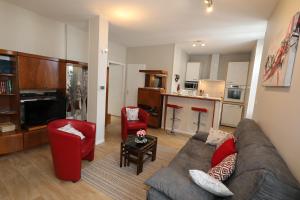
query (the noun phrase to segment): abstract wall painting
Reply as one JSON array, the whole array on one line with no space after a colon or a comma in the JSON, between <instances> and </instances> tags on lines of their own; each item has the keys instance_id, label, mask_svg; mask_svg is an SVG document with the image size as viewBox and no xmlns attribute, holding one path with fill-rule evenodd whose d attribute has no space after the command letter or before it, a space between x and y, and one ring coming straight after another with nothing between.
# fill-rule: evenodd
<instances>
[{"instance_id":1,"label":"abstract wall painting","mask_svg":"<svg viewBox=\"0 0 300 200\"><path fill-rule=\"evenodd\" d=\"M293 18L290 23L287 33L283 37L281 41L280 45L274 48L270 48L267 59L264 69L263 80L263 86L269 86L287 87L291 86L293 72L298 45L299 41L300 29L300 12L298 12Z\"/></svg>"}]
</instances>

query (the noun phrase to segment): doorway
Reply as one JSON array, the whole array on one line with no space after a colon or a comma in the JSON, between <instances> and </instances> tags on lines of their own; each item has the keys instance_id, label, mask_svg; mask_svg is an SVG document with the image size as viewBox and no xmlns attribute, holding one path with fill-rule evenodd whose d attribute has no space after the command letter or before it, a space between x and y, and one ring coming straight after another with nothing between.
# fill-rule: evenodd
<instances>
[{"instance_id":1,"label":"doorway","mask_svg":"<svg viewBox=\"0 0 300 200\"><path fill-rule=\"evenodd\" d=\"M120 63L110 62L109 64L109 68L108 83L109 81L108 88L108 113L112 115L112 116L116 116L120 117L122 107L125 105L125 80L126 72L125 65Z\"/></svg>"}]
</instances>

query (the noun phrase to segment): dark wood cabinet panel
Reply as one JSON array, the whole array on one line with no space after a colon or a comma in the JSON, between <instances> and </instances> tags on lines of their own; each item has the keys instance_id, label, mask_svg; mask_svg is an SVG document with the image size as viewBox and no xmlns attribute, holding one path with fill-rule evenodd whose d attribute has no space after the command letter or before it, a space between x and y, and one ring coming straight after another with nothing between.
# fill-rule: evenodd
<instances>
[{"instance_id":1,"label":"dark wood cabinet panel","mask_svg":"<svg viewBox=\"0 0 300 200\"><path fill-rule=\"evenodd\" d=\"M0 153L1 155L23 150L23 134L21 133L15 133L9 134L5 133L5 135L1 135L0 138Z\"/></svg>"},{"instance_id":2,"label":"dark wood cabinet panel","mask_svg":"<svg viewBox=\"0 0 300 200\"><path fill-rule=\"evenodd\" d=\"M65 84L65 73L65 63L61 63L58 61L44 59L33 57L22 56L18 56L19 76L19 86L21 90L28 89L56 89L64 87L63 82Z\"/></svg>"},{"instance_id":3,"label":"dark wood cabinet panel","mask_svg":"<svg viewBox=\"0 0 300 200\"><path fill-rule=\"evenodd\" d=\"M47 128L42 128L44 129L41 129L29 131L24 132L24 149L27 149L35 147L43 144L47 144L48 143L48 139Z\"/></svg>"}]
</instances>

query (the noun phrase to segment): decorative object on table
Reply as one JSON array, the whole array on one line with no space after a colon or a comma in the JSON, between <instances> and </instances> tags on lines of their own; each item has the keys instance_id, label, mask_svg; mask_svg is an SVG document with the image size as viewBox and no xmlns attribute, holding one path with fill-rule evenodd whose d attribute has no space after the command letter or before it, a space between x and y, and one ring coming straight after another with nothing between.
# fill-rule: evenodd
<instances>
[{"instance_id":1,"label":"decorative object on table","mask_svg":"<svg viewBox=\"0 0 300 200\"><path fill-rule=\"evenodd\" d=\"M16 129L16 125L10 122L3 122L5 123L0 123L0 131L3 132L7 132L14 131Z\"/></svg>"},{"instance_id":2,"label":"decorative object on table","mask_svg":"<svg viewBox=\"0 0 300 200\"><path fill-rule=\"evenodd\" d=\"M296 55L297 55L297 51L299 39L300 29L300 11L294 16L289 25L287 33L280 37L284 38L281 41L280 46L274 47L274 46L269 49L269 53L266 62L264 70L263 81L263 86L278 86L289 87L291 84Z\"/></svg>"},{"instance_id":3,"label":"decorative object on table","mask_svg":"<svg viewBox=\"0 0 300 200\"><path fill-rule=\"evenodd\" d=\"M181 87L180 89L180 84L178 84L177 87L177 93L180 93Z\"/></svg>"},{"instance_id":4,"label":"decorative object on table","mask_svg":"<svg viewBox=\"0 0 300 200\"><path fill-rule=\"evenodd\" d=\"M145 137L146 135L146 131L141 129L141 130L138 131L136 135L137 135L135 139L135 142L141 144L147 143L147 138Z\"/></svg>"}]
</instances>

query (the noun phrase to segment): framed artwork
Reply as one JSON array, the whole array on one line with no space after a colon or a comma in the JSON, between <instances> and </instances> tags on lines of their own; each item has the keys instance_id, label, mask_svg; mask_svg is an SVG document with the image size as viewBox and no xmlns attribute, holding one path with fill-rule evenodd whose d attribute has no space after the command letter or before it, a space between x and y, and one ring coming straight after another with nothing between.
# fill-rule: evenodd
<instances>
[{"instance_id":1,"label":"framed artwork","mask_svg":"<svg viewBox=\"0 0 300 200\"><path fill-rule=\"evenodd\" d=\"M273 48L269 48L268 56L264 67L263 82L263 86L282 87L288 87L291 85L293 72L298 45L299 41L300 29L300 12L298 12L292 19L290 23L287 31L278 45ZM273 41L276 42L278 41Z\"/></svg>"}]
</instances>

